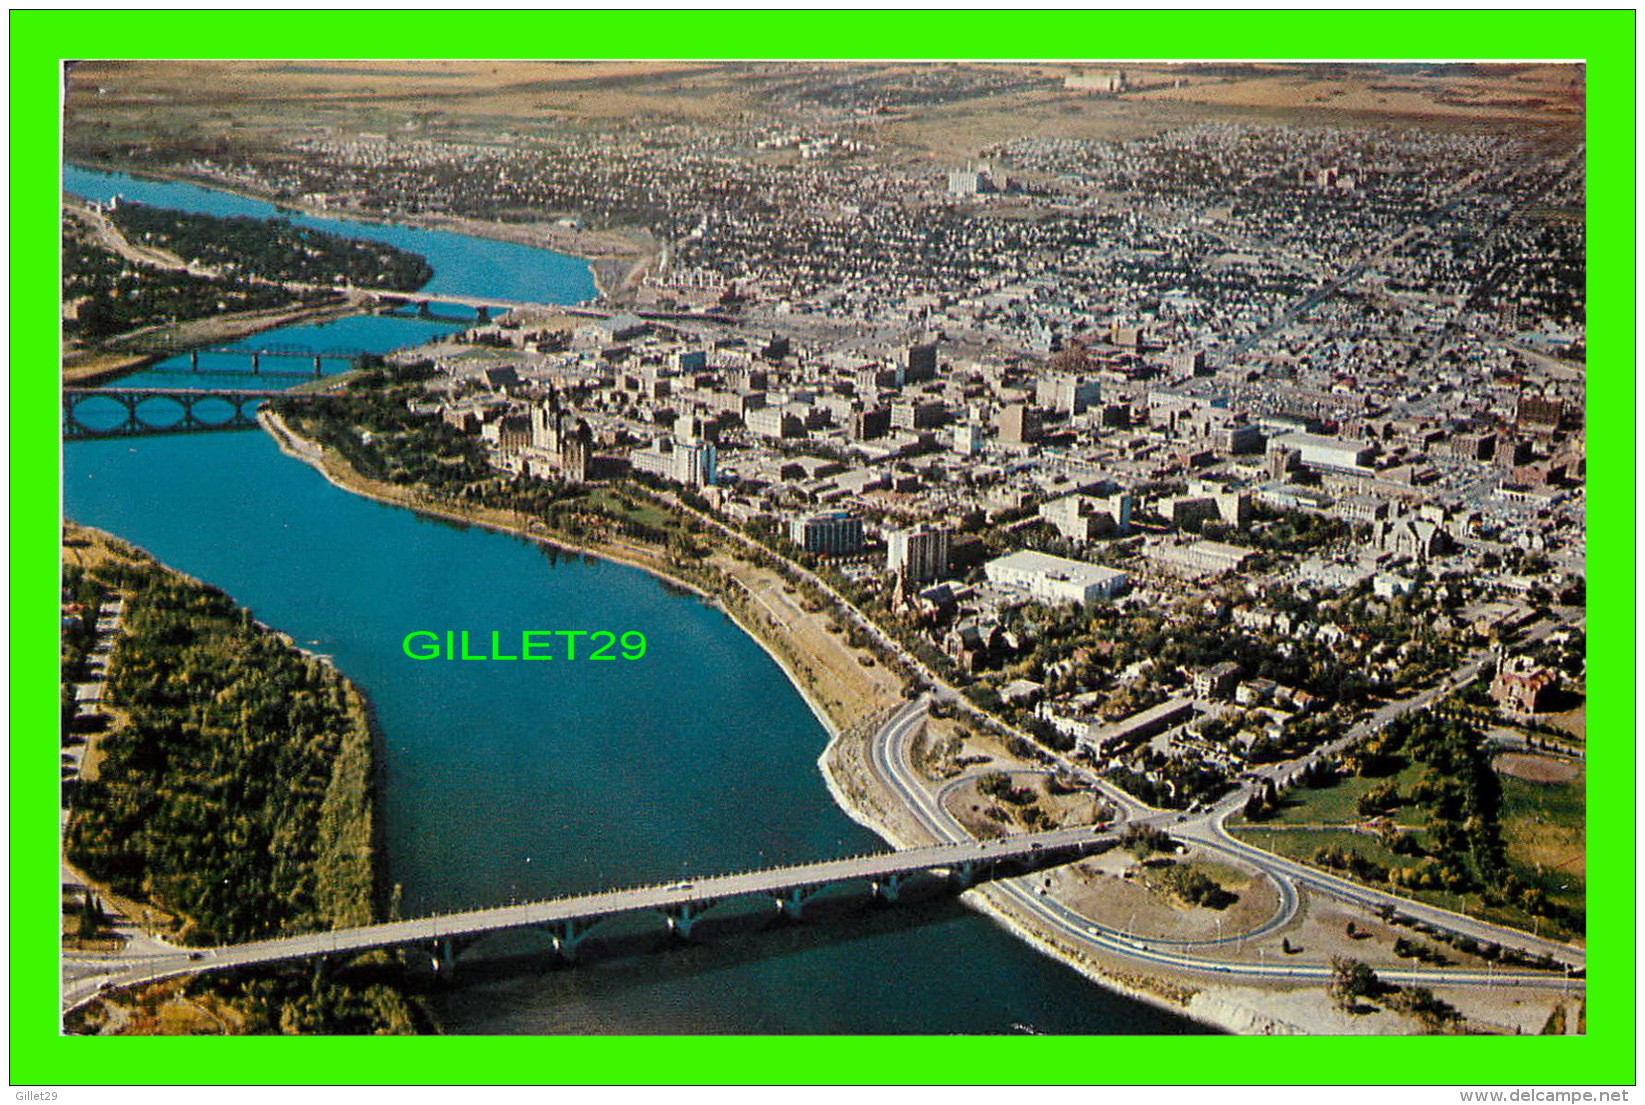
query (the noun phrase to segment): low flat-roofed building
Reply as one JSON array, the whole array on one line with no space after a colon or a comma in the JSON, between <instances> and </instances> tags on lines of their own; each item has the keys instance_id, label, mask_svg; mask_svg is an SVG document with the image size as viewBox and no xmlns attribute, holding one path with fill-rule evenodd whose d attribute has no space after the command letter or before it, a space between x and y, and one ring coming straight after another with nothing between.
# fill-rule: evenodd
<instances>
[{"instance_id":1,"label":"low flat-roofed building","mask_svg":"<svg viewBox=\"0 0 1645 1105\"><path fill-rule=\"evenodd\" d=\"M1129 576L1123 571L1027 550L1021 550L988 562L985 566L986 577L994 584L1023 589L1037 599L1052 603L1069 601L1084 603L1112 597L1128 585Z\"/></svg>"},{"instance_id":2,"label":"low flat-roofed building","mask_svg":"<svg viewBox=\"0 0 1645 1105\"><path fill-rule=\"evenodd\" d=\"M1182 545L1156 545L1145 550L1145 555L1160 568L1182 575L1198 575L1217 574L1238 569L1249 559L1257 554L1252 550L1213 541L1197 541Z\"/></svg>"},{"instance_id":3,"label":"low flat-roofed building","mask_svg":"<svg viewBox=\"0 0 1645 1105\"><path fill-rule=\"evenodd\" d=\"M1078 741L1096 755L1107 754L1157 735L1194 717L1198 711L1192 699L1179 696L1115 722L1095 728Z\"/></svg>"},{"instance_id":4,"label":"low flat-roofed building","mask_svg":"<svg viewBox=\"0 0 1645 1105\"><path fill-rule=\"evenodd\" d=\"M1377 451L1375 446L1366 442L1328 437L1310 433L1290 433L1271 438L1269 448L1279 447L1296 451L1301 464L1307 467L1343 470L1356 470L1364 468Z\"/></svg>"}]
</instances>

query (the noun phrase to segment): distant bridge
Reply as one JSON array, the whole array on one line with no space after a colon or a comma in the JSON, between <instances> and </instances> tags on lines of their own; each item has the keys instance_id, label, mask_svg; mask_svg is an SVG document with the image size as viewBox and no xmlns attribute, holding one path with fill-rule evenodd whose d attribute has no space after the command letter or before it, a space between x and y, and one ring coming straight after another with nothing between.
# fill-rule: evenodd
<instances>
[{"instance_id":1,"label":"distant bridge","mask_svg":"<svg viewBox=\"0 0 1645 1105\"><path fill-rule=\"evenodd\" d=\"M216 376L250 376L264 378L287 378L308 379L323 376L323 362L329 360L353 361L365 354L365 349L354 347L330 347L320 350L296 343L283 343L252 348L217 346L189 350L189 368L156 367L145 370L152 375L191 375L204 373ZM302 370L266 369L261 362L268 358L302 359L312 361L311 368ZM201 359L202 355L223 358L249 359L249 368L227 368L210 363L202 370Z\"/></svg>"},{"instance_id":2,"label":"distant bridge","mask_svg":"<svg viewBox=\"0 0 1645 1105\"><path fill-rule=\"evenodd\" d=\"M415 306L415 317L426 320L460 323L484 323L489 321L492 312L505 312L516 309L543 307L539 304L490 298L484 299L455 295L442 295L425 298L407 296L379 295L377 299L384 313L392 313L404 307ZM434 311L435 305L471 308L474 312L473 317Z\"/></svg>"},{"instance_id":3,"label":"distant bridge","mask_svg":"<svg viewBox=\"0 0 1645 1105\"><path fill-rule=\"evenodd\" d=\"M219 388L200 389L132 388L63 388L64 439L86 439L210 431L250 429L257 425L253 409L258 402L279 398L302 402L323 397L319 394L295 394L279 390ZM80 416L83 404L99 399L111 401L124 409L124 419L106 429L85 424ZM172 423L151 421L152 413L170 408L180 414ZM204 404L204 413L197 411Z\"/></svg>"},{"instance_id":4,"label":"distant bridge","mask_svg":"<svg viewBox=\"0 0 1645 1105\"><path fill-rule=\"evenodd\" d=\"M893 852L709 877L692 877L670 883L217 947L146 957L96 979L86 978L63 995L70 1007L111 986L133 985L181 975L300 960L356 955L377 949L408 948L426 951L435 970L450 976L461 953L484 936L504 931L535 930L544 934L555 953L572 962L579 946L596 926L619 915L658 914L678 937L689 938L700 916L721 902L740 897L767 897L784 917L801 918L806 902L828 886L865 881L878 899L894 903L909 880L923 874L938 874L958 890L996 877L1012 877L1111 848L1117 837L1109 829L1085 827L987 841L934 845Z\"/></svg>"}]
</instances>

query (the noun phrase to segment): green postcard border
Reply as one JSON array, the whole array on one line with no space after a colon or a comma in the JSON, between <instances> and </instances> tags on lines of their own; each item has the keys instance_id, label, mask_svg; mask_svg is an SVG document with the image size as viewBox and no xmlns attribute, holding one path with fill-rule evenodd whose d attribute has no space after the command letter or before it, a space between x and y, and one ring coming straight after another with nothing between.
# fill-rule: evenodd
<instances>
[{"instance_id":1,"label":"green postcard border","mask_svg":"<svg viewBox=\"0 0 1645 1105\"><path fill-rule=\"evenodd\" d=\"M783 1083L1179 1083L1632 1084L1636 1077L1634 698L1634 132L1636 15L1633 11L729 12L633 12L648 34L611 34L614 12L327 12L322 34L299 12L61 11L10 12L11 418L10 1082L14 1085L112 1084ZM1037 1038L758 1037L85 1039L60 1036L57 1011L57 831L56 764L57 548L60 472L56 385L58 92L62 57L363 57L397 36L409 50L427 51L419 29L459 21L463 54L489 45L555 57L1073 58L1168 52L1182 58L1584 60L1588 65L1590 347L1598 367L1588 395L1589 487L1591 705L1589 1036L1553 1038L1125 1038L1105 1063L1086 1041Z\"/></svg>"}]
</instances>

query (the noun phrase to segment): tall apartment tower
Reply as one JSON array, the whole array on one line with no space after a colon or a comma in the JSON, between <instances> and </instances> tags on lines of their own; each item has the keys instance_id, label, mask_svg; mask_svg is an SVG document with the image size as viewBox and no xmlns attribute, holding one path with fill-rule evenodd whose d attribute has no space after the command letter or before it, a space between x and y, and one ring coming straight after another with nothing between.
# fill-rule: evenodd
<instances>
[{"instance_id":1,"label":"tall apartment tower","mask_svg":"<svg viewBox=\"0 0 1645 1105\"><path fill-rule=\"evenodd\" d=\"M903 361L902 383L907 384L929 380L935 378L937 367L937 345L935 341L911 345L907 348Z\"/></svg>"},{"instance_id":2,"label":"tall apartment tower","mask_svg":"<svg viewBox=\"0 0 1645 1105\"><path fill-rule=\"evenodd\" d=\"M713 486L716 481L717 449L709 442L685 441L676 444L674 450L674 478L677 482L693 487Z\"/></svg>"},{"instance_id":3,"label":"tall apartment tower","mask_svg":"<svg viewBox=\"0 0 1645 1105\"><path fill-rule=\"evenodd\" d=\"M1036 408L1019 403L1009 405L1000 413L998 424L1000 440L1008 444L1022 444L1037 441L1040 435L1042 421L1041 412Z\"/></svg>"},{"instance_id":4,"label":"tall apartment tower","mask_svg":"<svg viewBox=\"0 0 1645 1105\"><path fill-rule=\"evenodd\" d=\"M945 528L922 524L911 529L892 531L887 538L887 572L892 573L900 572L910 581L921 582L939 578L947 572L952 532Z\"/></svg>"}]
</instances>

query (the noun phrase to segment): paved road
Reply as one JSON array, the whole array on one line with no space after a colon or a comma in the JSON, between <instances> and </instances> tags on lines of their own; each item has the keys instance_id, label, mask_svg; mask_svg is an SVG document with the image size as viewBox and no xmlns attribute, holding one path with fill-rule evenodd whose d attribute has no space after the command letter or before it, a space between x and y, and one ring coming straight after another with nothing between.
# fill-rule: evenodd
<instances>
[{"instance_id":1,"label":"paved road","mask_svg":"<svg viewBox=\"0 0 1645 1105\"><path fill-rule=\"evenodd\" d=\"M1186 971L1251 979L1329 980L1333 973L1328 965L1288 962L1236 963L1195 954L1195 950L1223 946L1271 932L1289 922L1297 910L1296 883L1315 885L1343 880L1317 879L1317 873L1226 837L1195 833L1191 838L1198 844L1231 854L1268 875L1280 890L1281 900L1275 916L1252 932L1196 941L1164 940L1134 936L1096 924L1051 897L1035 893L1028 879L1008 879L991 884L1021 911L1040 920L1067 943L1114 954L1135 962ZM874 771L906 805L926 832L940 840L971 840L968 832L947 812L920 781L908 758L913 738L925 716L926 702L918 699L901 709L873 736L870 752ZM1547 972L1488 969L1378 969L1379 977L1396 984L1498 986L1557 990L1578 987L1581 983ZM1195 821L1175 822L1175 811L1151 810L1134 801L1115 823L1151 824L1184 838ZM1243 794L1194 820L1206 824L1243 804ZM1497 928L1511 946L1526 946L1512 939L1523 934ZM1415 916L1415 904L1395 899L1402 913ZM1343 882L1344 892L1358 894L1361 889Z\"/></svg>"}]
</instances>

